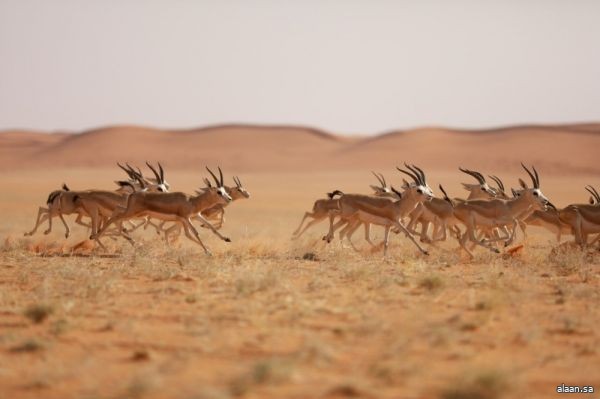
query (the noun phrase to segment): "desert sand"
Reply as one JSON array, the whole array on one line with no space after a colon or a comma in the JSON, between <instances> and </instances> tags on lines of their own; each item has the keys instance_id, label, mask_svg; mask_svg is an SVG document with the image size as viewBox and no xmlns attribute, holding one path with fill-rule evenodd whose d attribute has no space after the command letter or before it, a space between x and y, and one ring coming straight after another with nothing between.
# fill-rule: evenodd
<instances>
[{"instance_id":1,"label":"desert sand","mask_svg":"<svg viewBox=\"0 0 600 399\"><path fill-rule=\"evenodd\" d=\"M348 138L306 128L227 126L186 131L171 131L133 127L110 127L77 134L0 133L0 164L4 190L0 203L0 397L21 398L475 398L559 398L557 384L591 385L600 391L600 310L600 253L558 249L554 235L533 226L522 250L498 255L479 249L471 262L459 254L453 239L432 248L429 257L421 256L402 236L392 236L389 257L369 250L360 233L353 239L363 250L357 253L336 240L327 246L320 238L328 229L325 221L296 242L290 235L314 201L333 189L367 193L374 180L370 170L380 171L396 186L402 181L394 166L405 160L423 166L433 191L442 182L451 196L465 196L459 183L473 180L455 169L460 165L501 176L508 187L516 187L518 177L527 178L518 163L535 164L541 175L542 190L558 206L587 201L586 184L599 185L596 153L600 139L598 124L548 127L514 127L479 133L429 127L365 138ZM86 241L87 231L67 218L74 235L65 240L63 226L55 219L53 233L24 237L49 192L66 182L74 189L116 187L112 181L123 176L114 161L128 161L141 165L146 160L163 162L172 189L190 192L201 185L205 165L221 165L230 184L232 173L239 175L252 197L230 205L222 232L233 240L226 244L202 229L201 236L215 255L207 258L198 246L184 240L170 248L150 230L134 234L140 245L133 247L123 240L107 240L107 254ZM382 239L382 229L372 228L375 240Z\"/></svg>"},{"instance_id":2,"label":"desert sand","mask_svg":"<svg viewBox=\"0 0 600 399\"><path fill-rule=\"evenodd\" d=\"M126 159L140 164L147 160L160 160L170 168L197 170L207 164L218 164L234 172L301 171L320 171L361 170L373 168L386 168L405 161L416 163L427 169L454 170L460 164L467 167L492 170L498 173L503 171L518 172L519 162L524 161L537 165L538 169L555 174L597 174L600 169L594 149L600 147L600 123L550 126L518 126L477 131L440 128L420 128L365 137L347 137L312 128L295 126L273 126L227 125L184 130L155 129L136 126L113 126L81 132L52 134L16 131L0 132L0 171L15 168L106 167Z\"/></svg>"}]
</instances>

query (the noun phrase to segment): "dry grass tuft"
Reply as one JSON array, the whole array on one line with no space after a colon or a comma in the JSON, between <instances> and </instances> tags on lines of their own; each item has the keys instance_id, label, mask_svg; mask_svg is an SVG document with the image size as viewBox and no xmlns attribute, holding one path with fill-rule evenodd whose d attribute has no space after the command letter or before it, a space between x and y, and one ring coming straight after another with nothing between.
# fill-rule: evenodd
<instances>
[{"instance_id":1,"label":"dry grass tuft","mask_svg":"<svg viewBox=\"0 0 600 399\"><path fill-rule=\"evenodd\" d=\"M134 351L130 359L135 362L147 361L150 360L150 353L145 349L139 349L135 351Z\"/></svg>"},{"instance_id":2,"label":"dry grass tuft","mask_svg":"<svg viewBox=\"0 0 600 399\"><path fill-rule=\"evenodd\" d=\"M444 286L444 281L439 275L431 274L421 278L418 282L418 286L425 289L429 291L437 291Z\"/></svg>"},{"instance_id":3,"label":"dry grass tuft","mask_svg":"<svg viewBox=\"0 0 600 399\"><path fill-rule=\"evenodd\" d=\"M45 349L44 344L39 341L35 339L28 339L23 342L10 348L9 351L15 353L26 353L37 352Z\"/></svg>"},{"instance_id":4,"label":"dry grass tuft","mask_svg":"<svg viewBox=\"0 0 600 399\"><path fill-rule=\"evenodd\" d=\"M255 363L249 371L234 379L230 384L230 393L235 396L242 396L249 392L253 387L262 385L277 384L281 384L290 380L292 373L293 364L290 360L278 358L272 358Z\"/></svg>"},{"instance_id":5,"label":"dry grass tuft","mask_svg":"<svg viewBox=\"0 0 600 399\"><path fill-rule=\"evenodd\" d=\"M33 322L37 324L42 323L47 317L53 313L53 307L49 305L43 304L33 304L26 308L24 312L24 315Z\"/></svg>"},{"instance_id":6,"label":"dry grass tuft","mask_svg":"<svg viewBox=\"0 0 600 399\"><path fill-rule=\"evenodd\" d=\"M451 386L441 392L440 399L499 399L506 395L508 384L503 374L495 371L488 371L475 374L471 376L467 376L451 384Z\"/></svg>"}]
</instances>

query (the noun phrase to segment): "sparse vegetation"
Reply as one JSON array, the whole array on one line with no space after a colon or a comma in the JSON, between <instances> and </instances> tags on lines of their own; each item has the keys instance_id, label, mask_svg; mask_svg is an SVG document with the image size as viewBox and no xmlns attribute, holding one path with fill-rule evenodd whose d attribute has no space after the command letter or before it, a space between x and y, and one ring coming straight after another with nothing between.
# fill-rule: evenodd
<instances>
[{"instance_id":1,"label":"sparse vegetation","mask_svg":"<svg viewBox=\"0 0 600 399\"><path fill-rule=\"evenodd\" d=\"M388 259L353 237L361 252L321 240L321 230L290 242L289 233L298 224L296 210L312 200L316 189L278 213L277 225L265 228L264 211L280 194L269 187L233 211L223 229L233 240L232 244L206 238L215 255L209 258L188 242L169 249L152 231L140 232L141 247L107 239L106 244L118 257L102 257L100 250L84 256L37 257L37 249L76 245L84 234L65 241L61 233L17 239L22 224L29 224L29 208L12 208L0 233L13 236L0 254L0 364L0 390L15 398L31 396L57 397L68 390L73 396L111 398L175 397L205 399L309 397L366 397L393 399L399 396L453 399L497 399L504 397L546 398L546 392L539 392L540 376L580 377L584 370L600 369L600 354L597 350L599 316L592 306L600 300L599 257L570 252L550 259L549 237L534 231L518 258L478 252L474 261L464 262L451 242L439 244L427 258L417 255L404 239L392 234ZM22 195L30 206L38 199L34 191ZM381 229L372 228L374 243L382 239ZM456 370L476 370L456 379ZM499 368L510 372L509 376L493 371ZM481 372L491 365L492 372Z\"/></svg>"},{"instance_id":2,"label":"sparse vegetation","mask_svg":"<svg viewBox=\"0 0 600 399\"><path fill-rule=\"evenodd\" d=\"M53 307L49 305L43 304L35 304L27 307L24 312L24 315L34 323L40 323L44 321L53 311Z\"/></svg>"},{"instance_id":3,"label":"sparse vegetation","mask_svg":"<svg viewBox=\"0 0 600 399\"><path fill-rule=\"evenodd\" d=\"M497 399L507 396L509 386L505 377L500 373L493 370L488 372L479 372L473 375L464 377L453 383L447 389L443 390L440 396L441 399Z\"/></svg>"},{"instance_id":4,"label":"sparse vegetation","mask_svg":"<svg viewBox=\"0 0 600 399\"><path fill-rule=\"evenodd\" d=\"M428 275L421 278L418 283L419 287L423 288L429 291L435 291L441 289L444 285L444 283L442 279L439 275Z\"/></svg>"}]
</instances>

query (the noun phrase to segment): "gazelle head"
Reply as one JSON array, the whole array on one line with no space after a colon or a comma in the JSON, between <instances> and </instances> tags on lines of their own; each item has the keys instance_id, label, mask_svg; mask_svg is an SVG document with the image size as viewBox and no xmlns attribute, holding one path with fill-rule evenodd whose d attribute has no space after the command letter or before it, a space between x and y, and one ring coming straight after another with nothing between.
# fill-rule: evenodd
<instances>
[{"instance_id":1,"label":"gazelle head","mask_svg":"<svg viewBox=\"0 0 600 399\"><path fill-rule=\"evenodd\" d=\"M409 183L408 188L405 192L407 192L413 195L420 201L430 201L434 196L433 192L426 182L426 178L423 170L418 167L414 165L409 165L404 163L405 167L410 170L408 171L397 167L397 170L407 175L413 179L414 185Z\"/></svg>"},{"instance_id":2,"label":"gazelle head","mask_svg":"<svg viewBox=\"0 0 600 399\"><path fill-rule=\"evenodd\" d=\"M531 204L535 208L541 210L546 210L549 208L557 209L547 198L542 192L540 188L539 176L537 170L532 166L533 173L521 162L523 169L527 172L530 177L532 181L533 187L529 188L525 183L525 182L520 179L520 183L523 189L518 193L518 197L527 199Z\"/></svg>"},{"instance_id":3,"label":"gazelle head","mask_svg":"<svg viewBox=\"0 0 600 399\"><path fill-rule=\"evenodd\" d=\"M373 171L372 170L372 174L376 177L380 184L379 186L373 185L369 185L374 191L374 195L376 196L390 198L399 198L396 192L390 187L388 187L384 177L380 172L379 174Z\"/></svg>"},{"instance_id":4,"label":"gazelle head","mask_svg":"<svg viewBox=\"0 0 600 399\"><path fill-rule=\"evenodd\" d=\"M232 197L230 195L227 191L224 185L222 169L218 167L219 174L219 178L206 166L207 171L210 173L214 180L216 185L213 187L207 179L204 180L209 184L205 190L210 192L214 192L218 197L222 203L228 203L232 201Z\"/></svg>"},{"instance_id":5,"label":"gazelle head","mask_svg":"<svg viewBox=\"0 0 600 399\"><path fill-rule=\"evenodd\" d=\"M146 161L146 164L151 170L155 176L155 178L149 180L153 183L150 189L160 192L169 192L170 186L166 181L164 177L164 170L159 161L158 163L159 171L156 170L151 164Z\"/></svg>"},{"instance_id":6,"label":"gazelle head","mask_svg":"<svg viewBox=\"0 0 600 399\"><path fill-rule=\"evenodd\" d=\"M233 179L237 187L233 187L229 188L229 189L230 194L233 199L243 198L247 198L246 199L250 198L250 194L243 186L239 178L240 177L234 176Z\"/></svg>"},{"instance_id":7,"label":"gazelle head","mask_svg":"<svg viewBox=\"0 0 600 399\"><path fill-rule=\"evenodd\" d=\"M592 205L599 205L600 203L600 195L596 189L593 186L589 185L585 187L587 191L591 194L591 197L589 199L589 203Z\"/></svg>"},{"instance_id":8,"label":"gazelle head","mask_svg":"<svg viewBox=\"0 0 600 399\"><path fill-rule=\"evenodd\" d=\"M471 199L480 198L491 198L496 197L497 192L488 185L484 176L479 172L459 167L460 171L473 177L478 181L478 184L470 184L462 183L464 188L471 193L470 197Z\"/></svg>"}]
</instances>

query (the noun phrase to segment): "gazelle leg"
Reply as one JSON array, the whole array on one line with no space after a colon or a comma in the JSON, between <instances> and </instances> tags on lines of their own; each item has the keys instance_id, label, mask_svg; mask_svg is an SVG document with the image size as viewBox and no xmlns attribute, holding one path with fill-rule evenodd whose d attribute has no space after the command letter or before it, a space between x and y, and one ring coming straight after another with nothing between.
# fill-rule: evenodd
<instances>
[{"instance_id":1,"label":"gazelle leg","mask_svg":"<svg viewBox=\"0 0 600 399\"><path fill-rule=\"evenodd\" d=\"M437 235L435 231L434 232L433 239L434 243L436 241L446 241L447 237L447 226L445 221L441 220L439 224L438 223L436 227L437 229ZM442 233L440 238L435 238L440 234L438 233Z\"/></svg>"},{"instance_id":2,"label":"gazelle leg","mask_svg":"<svg viewBox=\"0 0 600 399\"><path fill-rule=\"evenodd\" d=\"M314 213L309 212L305 212L304 216L301 221L300 225L298 227L292 234L293 235L299 235L299 233L298 233L301 229L306 219L310 217L311 218L317 218L317 215ZM307 229L302 230L303 231Z\"/></svg>"},{"instance_id":3,"label":"gazelle leg","mask_svg":"<svg viewBox=\"0 0 600 399\"><path fill-rule=\"evenodd\" d=\"M460 246L468 255L471 260L472 258L473 260L474 256L469 249L466 244L466 243L469 238L469 234L468 229L471 227L467 226L467 231L465 231L459 241Z\"/></svg>"},{"instance_id":4,"label":"gazelle leg","mask_svg":"<svg viewBox=\"0 0 600 399\"><path fill-rule=\"evenodd\" d=\"M390 227L388 224L386 227L385 225L384 242L383 240L384 246L384 254L383 252L384 257L386 257L389 244L389 235ZM411 234L403 227L401 227L405 230L405 233Z\"/></svg>"},{"instance_id":5,"label":"gazelle leg","mask_svg":"<svg viewBox=\"0 0 600 399\"><path fill-rule=\"evenodd\" d=\"M29 232L24 233L24 236L30 236L34 234L37 230L39 226L45 219L46 218L48 218L49 210L48 208L40 207L39 206L38 214L37 216L35 225L33 229ZM45 218L42 217L44 216Z\"/></svg>"},{"instance_id":6,"label":"gazelle leg","mask_svg":"<svg viewBox=\"0 0 600 399\"><path fill-rule=\"evenodd\" d=\"M314 225L322 221L326 216L322 215L324 216L319 215L318 217L315 217L315 219L306 224L303 229L292 238L293 239L297 239L309 228Z\"/></svg>"},{"instance_id":7,"label":"gazelle leg","mask_svg":"<svg viewBox=\"0 0 600 399\"><path fill-rule=\"evenodd\" d=\"M433 241L428 237L427 233L429 229L430 222L428 221L422 221L422 229L420 235L420 241L425 243ZM434 226L434 232L435 230L435 224Z\"/></svg>"},{"instance_id":8,"label":"gazelle leg","mask_svg":"<svg viewBox=\"0 0 600 399\"><path fill-rule=\"evenodd\" d=\"M54 215L51 213L49 213L48 216L48 229L44 231L45 236L46 235L49 234L52 230L52 222Z\"/></svg>"},{"instance_id":9,"label":"gazelle leg","mask_svg":"<svg viewBox=\"0 0 600 399\"><path fill-rule=\"evenodd\" d=\"M82 218L84 215L80 213L78 213L76 218L75 223L76 223L85 227L90 228L91 228L91 224L83 222L82 219Z\"/></svg>"},{"instance_id":10,"label":"gazelle leg","mask_svg":"<svg viewBox=\"0 0 600 399\"><path fill-rule=\"evenodd\" d=\"M212 254L208 249L203 243L199 236L197 231L189 219L181 217L177 217L183 225L185 235L191 240L199 244L204 250L207 256L211 256ZM193 232L193 237L192 235Z\"/></svg>"},{"instance_id":11,"label":"gazelle leg","mask_svg":"<svg viewBox=\"0 0 600 399\"><path fill-rule=\"evenodd\" d=\"M63 213L59 213L59 217L62 222L64 226L66 231L65 234L65 238L68 238L70 234L70 230L68 225L67 224L62 214Z\"/></svg>"},{"instance_id":12,"label":"gazelle leg","mask_svg":"<svg viewBox=\"0 0 600 399\"><path fill-rule=\"evenodd\" d=\"M325 240L329 243L330 243L334 235L335 231L345 224L349 222L345 219L341 219L337 222L334 225L333 221L335 217L335 216L330 215L330 229L327 235L323 237L323 240Z\"/></svg>"},{"instance_id":13,"label":"gazelle leg","mask_svg":"<svg viewBox=\"0 0 600 399\"><path fill-rule=\"evenodd\" d=\"M481 246L491 251L498 253L500 252L498 249L488 245L487 246L485 242L477 240L477 239L474 233L474 229L475 223L474 217L471 213L469 216L469 225L467 228L467 232L469 239L477 245Z\"/></svg>"},{"instance_id":14,"label":"gazelle leg","mask_svg":"<svg viewBox=\"0 0 600 399\"><path fill-rule=\"evenodd\" d=\"M223 236L216 228L201 215L199 214L198 213L197 218L199 220L209 228L216 235L222 240L227 242L231 242L231 240L227 237ZM196 236L198 235L197 230L196 231L194 227L195 234ZM191 226L191 221L188 220L190 219L186 219L190 224Z\"/></svg>"},{"instance_id":15,"label":"gazelle leg","mask_svg":"<svg viewBox=\"0 0 600 399\"><path fill-rule=\"evenodd\" d=\"M413 243L423 254L428 255L428 251L422 248L419 244L414 238L412 234L399 222L395 221L394 225L402 231L406 236L406 237L410 239ZM389 227L386 227L386 236L388 235L389 231Z\"/></svg>"},{"instance_id":16,"label":"gazelle leg","mask_svg":"<svg viewBox=\"0 0 600 399\"><path fill-rule=\"evenodd\" d=\"M346 234L346 237L349 242L351 246L355 251L360 252L360 251L354 244L352 240L352 237L355 232L360 228L361 224L364 224L364 229L365 239L370 245L374 247L376 245L371 241L370 234L370 223L364 222L358 222L360 221L356 222L355 223L354 227L349 230Z\"/></svg>"}]
</instances>

